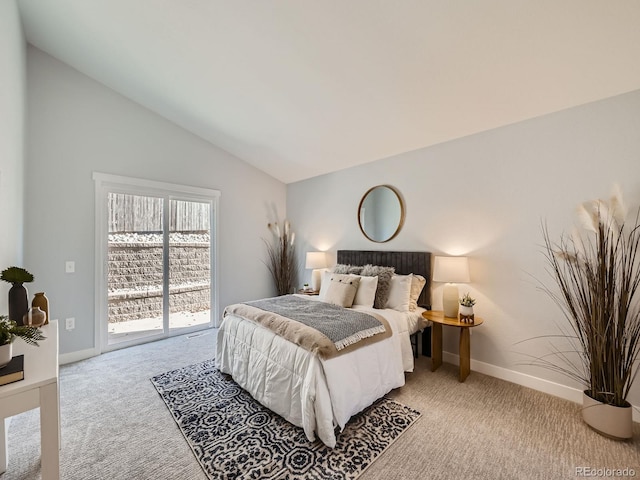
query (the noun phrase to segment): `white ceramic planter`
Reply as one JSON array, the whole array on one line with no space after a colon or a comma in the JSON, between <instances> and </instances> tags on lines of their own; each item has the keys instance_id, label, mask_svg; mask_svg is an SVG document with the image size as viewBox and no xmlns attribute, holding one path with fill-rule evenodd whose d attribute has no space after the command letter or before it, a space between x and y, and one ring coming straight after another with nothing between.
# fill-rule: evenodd
<instances>
[{"instance_id":1,"label":"white ceramic planter","mask_svg":"<svg viewBox=\"0 0 640 480\"><path fill-rule=\"evenodd\" d=\"M0 368L5 366L6 365L11 361L12 357L12 343L7 343L9 344L0 345Z\"/></svg>"},{"instance_id":2,"label":"white ceramic planter","mask_svg":"<svg viewBox=\"0 0 640 480\"><path fill-rule=\"evenodd\" d=\"M459 313L460 315L469 316L473 315L474 311L472 306L466 306L460 305L459 309Z\"/></svg>"},{"instance_id":3,"label":"white ceramic planter","mask_svg":"<svg viewBox=\"0 0 640 480\"><path fill-rule=\"evenodd\" d=\"M632 438L633 434L632 429L632 409L630 405L627 407L618 407L602 403L590 397L585 391L583 394L583 403L582 414L584 422L598 432L608 437L616 439L627 439Z\"/></svg>"}]
</instances>

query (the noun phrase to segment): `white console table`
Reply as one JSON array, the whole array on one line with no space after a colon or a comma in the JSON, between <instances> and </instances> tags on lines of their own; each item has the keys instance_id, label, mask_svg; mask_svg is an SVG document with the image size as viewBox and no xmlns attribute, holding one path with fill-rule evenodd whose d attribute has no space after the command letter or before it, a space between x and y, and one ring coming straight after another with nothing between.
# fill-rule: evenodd
<instances>
[{"instance_id":1,"label":"white console table","mask_svg":"<svg viewBox=\"0 0 640 480\"><path fill-rule=\"evenodd\" d=\"M5 424L7 418L32 409L40 407L41 459L42 480L59 480L59 452L60 446L58 346L58 322L54 321L40 328L47 339L38 342L39 347L29 345L19 338L14 341L13 348L13 356L24 354L24 380L5 385L0 387L0 473L5 472L8 464L7 435Z\"/></svg>"}]
</instances>

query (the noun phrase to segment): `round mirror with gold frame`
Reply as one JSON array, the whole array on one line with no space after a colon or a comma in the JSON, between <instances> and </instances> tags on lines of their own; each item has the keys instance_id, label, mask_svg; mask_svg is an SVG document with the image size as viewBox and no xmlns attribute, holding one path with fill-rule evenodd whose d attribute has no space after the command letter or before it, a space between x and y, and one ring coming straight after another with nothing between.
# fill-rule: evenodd
<instances>
[{"instance_id":1,"label":"round mirror with gold frame","mask_svg":"<svg viewBox=\"0 0 640 480\"><path fill-rule=\"evenodd\" d=\"M392 187L388 185L379 185L371 188L363 195L358 208L358 221L360 229L365 236L371 241L379 243L384 243L394 238L398 234L402 227L404 222L405 212L403 203L399 193Z\"/></svg>"}]
</instances>

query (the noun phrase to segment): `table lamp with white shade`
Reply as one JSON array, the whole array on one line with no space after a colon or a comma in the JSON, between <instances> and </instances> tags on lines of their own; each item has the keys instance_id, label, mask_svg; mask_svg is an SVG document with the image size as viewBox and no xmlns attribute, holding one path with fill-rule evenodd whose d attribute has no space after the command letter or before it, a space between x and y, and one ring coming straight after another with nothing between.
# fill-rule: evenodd
<instances>
[{"instance_id":1,"label":"table lamp with white shade","mask_svg":"<svg viewBox=\"0 0 640 480\"><path fill-rule=\"evenodd\" d=\"M312 290L319 291L321 286L321 274L322 270L328 266L325 252L307 252L306 256L306 260L305 269L312 269L311 286Z\"/></svg>"},{"instance_id":2,"label":"table lamp with white shade","mask_svg":"<svg viewBox=\"0 0 640 480\"><path fill-rule=\"evenodd\" d=\"M466 283L470 281L468 261L468 257L454 257L436 256L434 260L434 268L433 281L446 283L443 289L443 309L445 317L458 317L459 293L457 283Z\"/></svg>"}]
</instances>

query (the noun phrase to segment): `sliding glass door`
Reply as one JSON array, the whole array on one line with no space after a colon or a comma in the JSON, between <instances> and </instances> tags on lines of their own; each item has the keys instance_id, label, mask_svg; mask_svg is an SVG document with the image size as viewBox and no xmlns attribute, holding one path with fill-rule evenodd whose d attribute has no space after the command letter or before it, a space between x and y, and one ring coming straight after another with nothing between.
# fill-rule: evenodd
<instances>
[{"instance_id":1,"label":"sliding glass door","mask_svg":"<svg viewBox=\"0 0 640 480\"><path fill-rule=\"evenodd\" d=\"M208 203L170 199L169 263L169 330L178 331L209 324L211 320L211 250L210 211L212 206Z\"/></svg>"},{"instance_id":2,"label":"sliding glass door","mask_svg":"<svg viewBox=\"0 0 640 480\"><path fill-rule=\"evenodd\" d=\"M133 341L164 334L164 265L164 198L116 192L108 192L108 199L108 293L108 345Z\"/></svg>"},{"instance_id":3,"label":"sliding glass door","mask_svg":"<svg viewBox=\"0 0 640 480\"><path fill-rule=\"evenodd\" d=\"M97 234L102 236L99 247L102 256L100 264L103 268L101 297L106 301L96 303L102 314L100 342L101 350L109 350L212 326L216 310L215 281L215 209L217 197L188 194L178 189L157 188L157 183L150 189L147 181L140 185L126 185L102 181L97 199L104 202L101 218L104 223L97 228Z\"/></svg>"}]
</instances>

